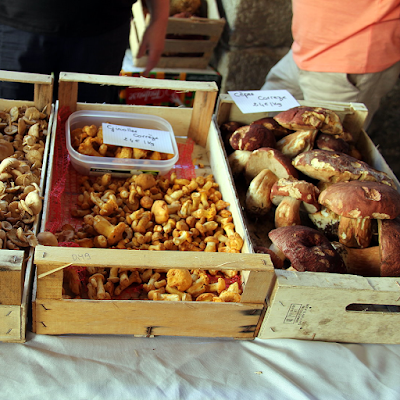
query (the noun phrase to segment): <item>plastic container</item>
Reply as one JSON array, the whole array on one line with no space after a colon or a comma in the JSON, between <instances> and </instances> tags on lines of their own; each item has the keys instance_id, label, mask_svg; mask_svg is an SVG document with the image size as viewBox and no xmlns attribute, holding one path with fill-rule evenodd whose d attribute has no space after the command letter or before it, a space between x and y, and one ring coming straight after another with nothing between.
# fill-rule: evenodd
<instances>
[{"instance_id":1,"label":"plastic container","mask_svg":"<svg viewBox=\"0 0 400 400\"><path fill-rule=\"evenodd\" d=\"M158 116L140 114L119 112L111 112L88 110L82 110L71 114L66 123L66 144L72 165L78 172L84 175L102 175L106 173L110 173L115 177L125 178L129 175L145 172L151 172L158 173L162 175L168 173L174 166L178 160L179 156L177 145L172 127L169 122ZM166 160L130 159L126 159L110 157L101 157L84 155L75 150L72 146L71 141L71 132L77 128L82 128L86 125L94 125L98 127L107 122L112 124L144 129L160 130L169 132L173 150L173 158Z\"/></svg>"}]
</instances>

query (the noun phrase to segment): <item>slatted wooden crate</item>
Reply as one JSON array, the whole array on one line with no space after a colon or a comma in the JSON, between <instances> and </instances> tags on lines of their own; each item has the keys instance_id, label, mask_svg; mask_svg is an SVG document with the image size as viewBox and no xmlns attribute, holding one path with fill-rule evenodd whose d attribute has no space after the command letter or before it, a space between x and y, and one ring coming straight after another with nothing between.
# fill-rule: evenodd
<instances>
[{"instance_id":1,"label":"slatted wooden crate","mask_svg":"<svg viewBox=\"0 0 400 400\"><path fill-rule=\"evenodd\" d=\"M68 105L72 111L85 109L130 112L161 116L171 123L176 139L186 141L189 137L196 142L193 158L201 158L205 168L195 170L201 174L213 173L225 201L229 202L236 230L244 240L244 246L241 254L206 253L200 252L135 251L131 250L48 247L39 246L35 250L35 262L37 269L36 287L33 308L33 327L38 334L111 334L225 337L252 339L257 334L265 303L266 294L274 279L274 271L268 255L252 254L247 232L232 188L232 184L217 133L211 123L218 86L213 82L167 81L141 78L115 77L62 73L60 77L59 108ZM134 300L107 300L63 299L62 294L63 271L56 269L70 263L81 266L102 266L109 268L114 266L134 268L187 268L236 269L242 272L244 289L240 303L171 302ZM147 89L160 88L195 92L193 108L173 108L165 107L77 103L78 82L138 87ZM47 211L45 207L42 228L45 228ZM48 176L49 186L54 172L50 169Z\"/></svg>"},{"instance_id":2,"label":"slatted wooden crate","mask_svg":"<svg viewBox=\"0 0 400 400\"><path fill-rule=\"evenodd\" d=\"M26 333L30 303L31 288L33 276L33 247L26 252L22 250L12 250L0 249L0 341L7 342L24 342L26 339ZM5 71L0 71L0 81L17 82L34 85L34 97L33 101L0 99L0 110L5 110L15 106L34 106L40 110L44 110L49 117L49 127L48 136L50 136L54 114L52 103L53 80L53 76ZM47 165L47 159L50 146L50 140L47 140L43 157L43 163L40 188L43 197L45 188L44 189L45 176ZM38 222L32 227L35 234L38 232Z\"/></svg>"},{"instance_id":3,"label":"slatted wooden crate","mask_svg":"<svg viewBox=\"0 0 400 400\"><path fill-rule=\"evenodd\" d=\"M167 36L163 55L157 65L157 68L188 68L205 69L208 65L214 50L219 41L225 25L225 19L220 17L217 5L216 0L203 0L203 3L207 17L201 18L197 17L187 18L180 18L170 17L167 28ZM134 65L137 67L145 67L147 61L147 57L135 58L144 33L150 21L150 15L146 13L143 5L142 0L138 0L133 6L133 19L131 24L130 45L134 59Z\"/></svg>"},{"instance_id":4,"label":"slatted wooden crate","mask_svg":"<svg viewBox=\"0 0 400 400\"><path fill-rule=\"evenodd\" d=\"M366 277L351 275L275 270L276 280L268 296L266 313L258 337L263 339L280 338L363 343L400 343L400 278ZM400 189L400 183L362 127L368 112L363 104L349 104L334 102L299 102L304 105L325 107L338 113L345 126L357 139L357 146L363 155L363 159L373 167L388 174ZM216 130L223 122L234 121L249 123L267 115L267 113L242 114L229 95L220 95L215 122ZM254 233L250 223L246 222L252 237ZM255 232L266 237L267 232ZM271 243L264 241L267 246Z\"/></svg>"}]
</instances>

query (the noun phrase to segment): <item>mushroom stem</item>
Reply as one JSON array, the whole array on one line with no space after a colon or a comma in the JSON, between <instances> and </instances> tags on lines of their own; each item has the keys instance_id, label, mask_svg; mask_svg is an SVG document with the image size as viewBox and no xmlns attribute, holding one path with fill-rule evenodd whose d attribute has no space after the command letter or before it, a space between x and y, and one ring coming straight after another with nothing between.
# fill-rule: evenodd
<instances>
[{"instance_id":1,"label":"mushroom stem","mask_svg":"<svg viewBox=\"0 0 400 400\"><path fill-rule=\"evenodd\" d=\"M286 196L277 207L275 213L275 228L286 226L301 225L300 209L301 201L288 196Z\"/></svg>"},{"instance_id":2,"label":"mushroom stem","mask_svg":"<svg viewBox=\"0 0 400 400\"><path fill-rule=\"evenodd\" d=\"M344 262L347 269L347 273L352 274L364 276L380 276L381 257L380 254L379 246L374 246L366 248L351 248L344 245L338 242L332 242L332 245L340 255Z\"/></svg>"},{"instance_id":3,"label":"mushroom stem","mask_svg":"<svg viewBox=\"0 0 400 400\"><path fill-rule=\"evenodd\" d=\"M339 223L338 228L338 234L339 242L348 247L365 248L369 246L372 238L372 222L370 218L350 218L342 216Z\"/></svg>"}]
</instances>

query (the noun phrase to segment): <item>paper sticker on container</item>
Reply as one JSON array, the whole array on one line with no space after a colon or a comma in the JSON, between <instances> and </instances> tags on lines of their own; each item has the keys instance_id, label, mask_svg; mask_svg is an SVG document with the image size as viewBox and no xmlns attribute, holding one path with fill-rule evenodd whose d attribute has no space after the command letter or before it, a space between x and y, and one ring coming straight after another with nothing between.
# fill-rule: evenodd
<instances>
[{"instance_id":1,"label":"paper sticker on container","mask_svg":"<svg viewBox=\"0 0 400 400\"><path fill-rule=\"evenodd\" d=\"M170 137L170 133L167 131L140 128L103 123L102 125L103 135L103 142L106 144L115 145L125 147L129 147L172 154L173 153L173 149Z\"/></svg>"},{"instance_id":2,"label":"paper sticker on container","mask_svg":"<svg viewBox=\"0 0 400 400\"><path fill-rule=\"evenodd\" d=\"M286 90L261 90L257 91L227 91L243 114L250 113L281 111L285 111L291 108L299 106L299 104L295 98Z\"/></svg>"}]
</instances>

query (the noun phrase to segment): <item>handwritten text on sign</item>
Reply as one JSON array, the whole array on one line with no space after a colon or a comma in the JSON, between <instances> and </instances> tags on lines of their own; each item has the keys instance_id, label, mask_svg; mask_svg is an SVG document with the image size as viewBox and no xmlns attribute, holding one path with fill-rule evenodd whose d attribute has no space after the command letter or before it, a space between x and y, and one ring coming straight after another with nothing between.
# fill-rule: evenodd
<instances>
[{"instance_id":1,"label":"handwritten text on sign","mask_svg":"<svg viewBox=\"0 0 400 400\"><path fill-rule=\"evenodd\" d=\"M107 123L102 123L103 135L103 142L107 144L125 147L139 148L145 150L157 151L163 153L174 154L169 131L165 131L131 127L111 124Z\"/></svg>"},{"instance_id":2,"label":"handwritten text on sign","mask_svg":"<svg viewBox=\"0 0 400 400\"><path fill-rule=\"evenodd\" d=\"M284 111L294 107L299 106L299 104L295 98L286 90L262 90L258 91L230 91L228 92L242 113L254 113L261 112Z\"/></svg>"}]
</instances>

